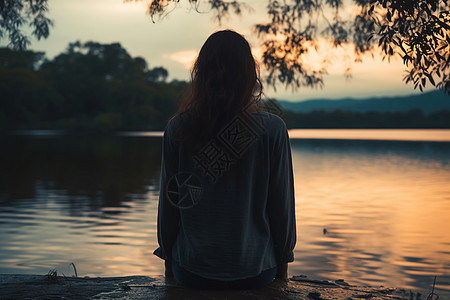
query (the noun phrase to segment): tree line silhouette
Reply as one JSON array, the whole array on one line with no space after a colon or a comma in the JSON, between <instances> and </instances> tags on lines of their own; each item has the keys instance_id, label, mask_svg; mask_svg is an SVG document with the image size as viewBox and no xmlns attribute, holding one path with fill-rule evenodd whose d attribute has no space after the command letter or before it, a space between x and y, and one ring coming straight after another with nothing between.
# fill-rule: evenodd
<instances>
[{"instance_id":1,"label":"tree line silhouette","mask_svg":"<svg viewBox=\"0 0 450 300\"><path fill-rule=\"evenodd\" d=\"M70 43L65 51L50 60L45 58L44 53L6 48L0 48L0 131L39 129L60 129L72 131L85 131L108 132L123 130L163 130L169 117L177 110L177 105L187 86L187 82L174 80L167 83L168 71L162 67L149 68L147 63L142 57L132 57L119 43L103 44L93 42L79 43ZM446 111L425 115L419 109L404 113L357 113L337 110L333 112L315 111L308 113L296 113L286 110L281 115L289 128L450 128L450 112Z\"/></svg>"},{"instance_id":2,"label":"tree line silhouette","mask_svg":"<svg viewBox=\"0 0 450 300\"><path fill-rule=\"evenodd\" d=\"M426 128L450 128L450 111L441 111L426 115L420 109L414 109L407 112L363 112L365 113L337 110L329 112L321 110L314 111L307 113L294 113L290 111L285 111L282 116L289 128L339 128L344 129L349 128L376 128L380 129L385 128L399 128L403 129Z\"/></svg>"},{"instance_id":3,"label":"tree line silhouette","mask_svg":"<svg viewBox=\"0 0 450 300\"><path fill-rule=\"evenodd\" d=\"M0 49L0 128L4 130L19 129L58 129L112 131L117 130L164 130L165 122L176 109L178 101L186 87L186 82L174 81L166 82L168 71L161 67L149 69L145 59L138 57L132 58L119 43L103 44L92 42L83 43L76 42L70 44L65 52L61 53L51 60L44 59L44 53L29 51L17 51L6 48Z\"/></svg>"}]
</instances>

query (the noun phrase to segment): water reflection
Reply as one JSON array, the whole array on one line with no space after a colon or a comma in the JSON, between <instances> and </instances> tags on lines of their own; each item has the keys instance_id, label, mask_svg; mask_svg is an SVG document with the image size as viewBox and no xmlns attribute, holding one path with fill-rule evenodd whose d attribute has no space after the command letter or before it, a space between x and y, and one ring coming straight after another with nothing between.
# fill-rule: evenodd
<instances>
[{"instance_id":1,"label":"water reflection","mask_svg":"<svg viewBox=\"0 0 450 300\"><path fill-rule=\"evenodd\" d=\"M312 139L328 139L361 140L404 141L431 141L450 142L450 130L446 129L292 129L289 133L291 138Z\"/></svg>"},{"instance_id":2,"label":"water reflection","mask_svg":"<svg viewBox=\"0 0 450 300\"><path fill-rule=\"evenodd\" d=\"M429 287L435 274L439 278L440 288L450 290L449 254L449 222L447 214L450 209L450 143L348 141L299 140L291 140L293 148L299 235L299 243L295 254L304 273L321 277L350 278L359 283L401 286L406 288Z\"/></svg>"},{"instance_id":3,"label":"water reflection","mask_svg":"<svg viewBox=\"0 0 450 300\"><path fill-rule=\"evenodd\" d=\"M0 151L2 170L0 174L0 190L4 201L10 201L38 197L41 190L52 190L52 194L46 197L66 197L70 206L70 210L76 214L87 209L108 206L120 206L122 200L128 196L135 198L132 194L144 194L149 190L156 189L159 181L161 148L160 139L154 138L143 139L135 138L123 138L112 136L64 136L57 138L26 138L14 136L3 139Z\"/></svg>"},{"instance_id":4,"label":"water reflection","mask_svg":"<svg viewBox=\"0 0 450 300\"><path fill-rule=\"evenodd\" d=\"M438 275L437 284L440 295L450 295L450 223L447 216L450 209L450 143L329 140L296 140L291 140L294 164L298 227L298 243L295 250L296 260L291 266L290 274L306 274L316 278L336 279L344 278L351 283L419 288L424 292L430 289L434 276ZM117 276L143 274L152 275L164 273L161 261L151 254L156 246L156 214L159 184L161 137L111 136L66 136L36 137L20 136L2 137L0 152L0 247L0 273L46 274L52 267L71 276L70 262L74 261L81 276Z\"/></svg>"}]
</instances>

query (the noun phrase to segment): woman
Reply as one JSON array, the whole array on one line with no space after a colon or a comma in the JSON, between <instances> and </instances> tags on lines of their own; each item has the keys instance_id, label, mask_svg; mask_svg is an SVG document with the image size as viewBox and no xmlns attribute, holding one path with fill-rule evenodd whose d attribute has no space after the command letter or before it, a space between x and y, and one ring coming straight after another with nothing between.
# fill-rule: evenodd
<instances>
[{"instance_id":1,"label":"woman","mask_svg":"<svg viewBox=\"0 0 450 300\"><path fill-rule=\"evenodd\" d=\"M245 289L265 286L277 278L287 278L287 264L293 261L293 250L296 240L295 208L292 165L290 143L285 123L278 117L260 110L258 104L261 97L262 87L258 77L257 68L248 43L242 36L232 30L215 32L207 40L200 51L191 73L192 81L177 113L169 121L164 133L158 220L158 241L160 246L154 253L166 261L166 276L173 275L178 283L185 286L199 288L216 288Z\"/></svg>"}]
</instances>

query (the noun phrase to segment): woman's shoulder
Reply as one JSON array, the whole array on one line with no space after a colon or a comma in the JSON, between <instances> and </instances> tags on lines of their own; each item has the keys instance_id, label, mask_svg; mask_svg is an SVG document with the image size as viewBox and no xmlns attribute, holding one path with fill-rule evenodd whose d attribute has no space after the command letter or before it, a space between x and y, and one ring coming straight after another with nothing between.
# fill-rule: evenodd
<instances>
[{"instance_id":1,"label":"woman's shoulder","mask_svg":"<svg viewBox=\"0 0 450 300\"><path fill-rule=\"evenodd\" d=\"M172 130L177 127L180 121L180 114L178 113L173 115L168 119L165 130Z\"/></svg>"},{"instance_id":2,"label":"woman's shoulder","mask_svg":"<svg viewBox=\"0 0 450 300\"><path fill-rule=\"evenodd\" d=\"M253 114L254 120L258 123L263 126L263 127L269 134L273 134L277 133L281 131L287 130L287 127L284 121L280 116L264 111L259 111L254 113Z\"/></svg>"},{"instance_id":3,"label":"woman's shoulder","mask_svg":"<svg viewBox=\"0 0 450 300\"><path fill-rule=\"evenodd\" d=\"M258 132L262 132L271 136L278 134L283 131L287 130L286 124L282 118L275 114L269 112L263 111L257 111L250 114L252 121L245 123L254 129ZM179 126L181 121L182 121L183 117L187 117L182 114L178 113L169 118L165 130L167 132L173 132ZM232 119L230 126L235 125L234 121L237 119ZM227 125L223 127L228 127Z\"/></svg>"},{"instance_id":4,"label":"woman's shoulder","mask_svg":"<svg viewBox=\"0 0 450 300\"><path fill-rule=\"evenodd\" d=\"M178 114L171 116L167 121L165 126L163 134L165 138L167 138L172 139L175 133L179 122L179 118Z\"/></svg>"}]
</instances>

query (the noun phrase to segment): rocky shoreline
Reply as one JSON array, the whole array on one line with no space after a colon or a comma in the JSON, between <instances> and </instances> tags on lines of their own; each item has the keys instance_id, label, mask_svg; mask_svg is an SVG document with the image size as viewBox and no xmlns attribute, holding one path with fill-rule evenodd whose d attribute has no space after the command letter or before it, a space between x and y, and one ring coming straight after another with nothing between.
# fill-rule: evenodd
<instances>
[{"instance_id":1,"label":"rocky shoreline","mask_svg":"<svg viewBox=\"0 0 450 300\"><path fill-rule=\"evenodd\" d=\"M382 287L356 286L351 285L343 280L331 281L313 280L303 276L294 276L286 281L276 281L266 287L258 289L235 291L212 291L189 289L178 286L175 282L166 280L163 276L150 277L144 276L81 278L57 276L56 272L45 275L0 275L0 299L136 299L244 299L248 300L255 299L347 299L426 299L423 295L399 289Z\"/></svg>"}]
</instances>

